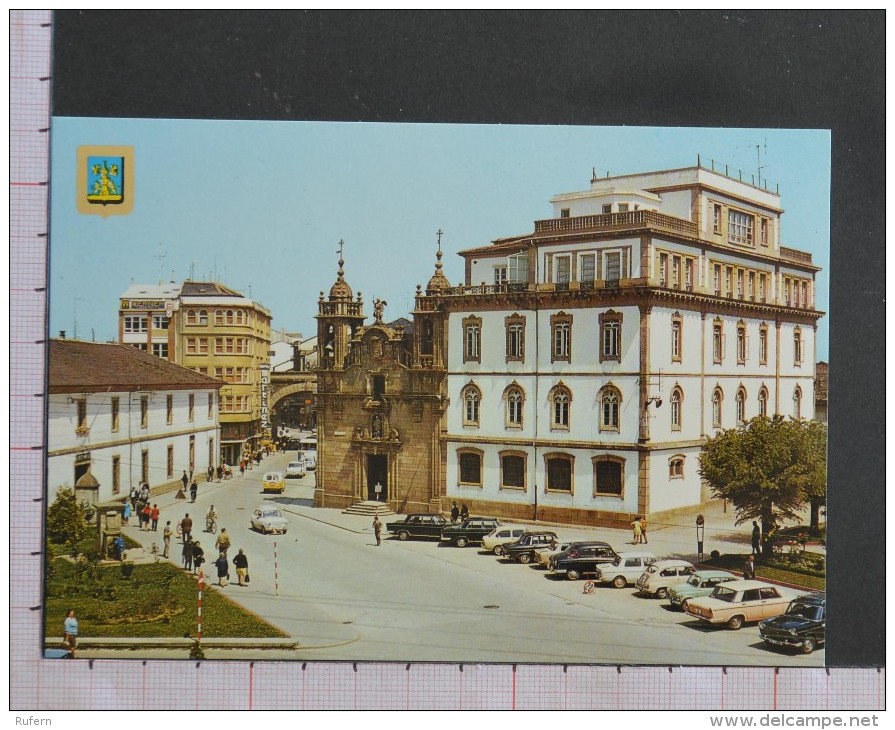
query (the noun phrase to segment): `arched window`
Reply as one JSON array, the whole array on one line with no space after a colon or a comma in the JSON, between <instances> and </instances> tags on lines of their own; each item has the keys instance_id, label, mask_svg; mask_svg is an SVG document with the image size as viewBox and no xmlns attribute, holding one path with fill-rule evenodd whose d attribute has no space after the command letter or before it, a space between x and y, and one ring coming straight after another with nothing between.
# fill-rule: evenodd
<instances>
[{"instance_id":1,"label":"arched window","mask_svg":"<svg viewBox=\"0 0 895 730\"><path fill-rule=\"evenodd\" d=\"M759 416L763 417L767 417L767 412L768 392L766 388L762 386L758 394Z\"/></svg>"},{"instance_id":2,"label":"arched window","mask_svg":"<svg viewBox=\"0 0 895 730\"><path fill-rule=\"evenodd\" d=\"M762 323L759 328L759 364L766 365L768 358L768 327L766 323Z\"/></svg>"},{"instance_id":3,"label":"arched window","mask_svg":"<svg viewBox=\"0 0 895 730\"><path fill-rule=\"evenodd\" d=\"M186 321L187 325L197 325L197 318L196 311L192 309L188 309L186 313Z\"/></svg>"},{"instance_id":4,"label":"arched window","mask_svg":"<svg viewBox=\"0 0 895 730\"><path fill-rule=\"evenodd\" d=\"M214 317L214 323L216 326L220 326L224 324L224 316L222 310L218 309L219 310L215 310Z\"/></svg>"},{"instance_id":5,"label":"arched window","mask_svg":"<svg viewBox=\"0 0 895 730\"><path fill-rule=\"evenodd\" d=\"M747 357L747 347L746 326L744 321L740 320L737 324L737 360L738 364L745 364Z\"/></svg>"},{"instance_id":6,"label":"arched window","mask_svg":"<svg viewBox=\"0 0 895 730\"><path fill-rule=\"evenodd\" d=\"M207 310L199 310L198 317L198 324L204 326L208 326L208 314Z\"/></svg>"},{"instance_id":7,"label":"arched window","mask_svg":"<svg viewBox=\"0 0 895 730\"><path fill-rule=\"evenodd\" d=\"M669 459L669 479L678 479L684 477L684 469L685 455L675 455Z\"/></svg>"},{"instance_id":8,"label":"arched window","mask_svg":"<svg viewBox=\"0 0 895 730\"><path fill-rule=\"evenodd\" d=\"M746 400L747 396L744 388L740 387L737 392L736 397L736 423L739 425L745 423L746 420L745 409Z\"/></svg>"},{"instance_id":9,"label":"arched window","mask_svg":"<svg viewBox=\"0 0 895 730\"><path fill-rule=\"evenodd\" d=\"M796 327L793 334L793 341L794 363L795 366L801 366L803 359L803 350L802 333L800 328Z\"/></svg>"},{"instance_id":10,"label":"arched window","mask_svg":"<svg viewBox=\"0 0 895 730\"><path fill-rule=\"evenodd\" d=\"M802 418L801 412L802 394L801 388L797 386L795 389L793 396L793 418L798 419Z\"/></svg>"},{"instance_id":11,"label":"arched window","mask_svg":"<svg viewBox=\"0 0 895 730\"><path fill-rule=\"evenodd\" d=\"M225 314L226 320L226 325L230 325L234 324L234 313L232 309L228 309Z\"/></svg>"},{"instance_id":12,"label":"arched window","mask_svg":"<svg viewBox=\"0 0 895 730\"><path fill-rule=\"evenodd\" d=\"M723 362L724 347L723 330L723 323L720 318L716 318L713 323L713 342L712 346L713 350L713 361L715 364L719 364Z\"/></svg>"},{"instance_id":13,"label":"arched window","mask_svg":"<svg viewBox=\"0 0 895 730\"><path fill-rule=\"evenodd\" d=\"M551 428L557 430L568 430L570 423L570 412L571 392L564 386L558 384L551 392L550 397L552 404L552 424Z\"/></svg>"},{"instance_id":14,"label":"arched window","mask_svg":"<svg viewBox=\"0 0 895 730\"><path fill-rule=\"evenodd\" d=\"M723 393L720 387L716 387L712 395L712 424L714 428L722 428L722 415Z\"/></svg>"},{"instance_id":15,"label":"arched window","mask_svg":"<svg viewBox=\"0 0 895 730\"><path fill-rule=\"evenodd\" d=\"M505 393L506 409L506 426L509 428L521 428L523 424L523 414L524 394L522 390L519 386L513 385L506 389Z\"/></svg>"},{"instance_id":16,"label":"arched window","mask_svg":"<svg viewBox=\"0 0 895 730\"><path fill-rule=\"evenodd\" d=\"M619 405L621 401L621 395L618 389L611 385L607 385L600 391L598 395L600 403L600 413L599 430L604 431L618 431L620 426L619 409Z\"/></svg>"},{"instance_id":17,"label":"arched window","mask_svg":"<svg viewBox=\"0 0 895 730\"><path fill-rule=\"evenodd\" d=\"M674 431L681 431L681 421L683 393L681 387L675 387L672 391L670 399L671 423L671 429Z\"/></svg>"},{"instance_id":18,"label":"arched window","mask_svg":"<svg viewBox=\"0 0 895 730\"><path fill-rule=\"evenodd\" d=\"M479 416L481 397L481 393L478 387L473 384L469 384L464 389L461 396L463 407L463 425L479 426Z\"/></svg>"},{"instance_id":19,"label":"arched window","mask_svg":"<svg viewBox=\"0 0 895 730\"><path fill-rule=\"evenodd\" d=\"M672 362L681 362L682 358L682 327L683 321L679 312L675 312L671 318L671 356Z\"/></svg>"},{"instance_id":20,"label":"arched window","mask_svg":"<svg viewBox=\"0 0 895 730\"><path fill-rule=\"evenodd\" d=\"M463 335L463 362L481 362L481 345L482 323L482 319L473 315L462 319Z\"/></svg>"}]
</instances>

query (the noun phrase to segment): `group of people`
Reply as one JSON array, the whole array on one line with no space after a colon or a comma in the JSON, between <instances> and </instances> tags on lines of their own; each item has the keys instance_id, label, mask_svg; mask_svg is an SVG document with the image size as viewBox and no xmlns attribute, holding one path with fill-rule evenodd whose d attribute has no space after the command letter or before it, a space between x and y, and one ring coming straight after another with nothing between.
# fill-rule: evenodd
<instances>
[{"instance_id":1,"label":"group of people","mask_svg":"<svg viewBox=\"0 0 895 730\"><path fill-rule=\"evenodd\" d=\"M128 496L124 501L122 508L122 524L129 525L131 517L137 517L141 530L148 531L156 531L160 514L160 511L157 504L150 504L150 498L151 492L148 483L142 482L139 487L132 486Z\"/></svg>"},{"instance_id":2,"label":"group of people","mask_svg":"<svg viewBox=\"0 0 895 730\"><path fill-rule=\"evenodd\" d=\"M467 519L469 516L469 511L467 506L465 503L458 507L457 503L453 501L450 514L451 516L451 521L455 523Z\"/></svg>"},{"instance_id":3,"label":"group of people","mask_svg":"<svg viewBox=\"0 0 895 730\"><path fill-rule=\"evenodd\" d=\"M216 468L211 465L208 466L206 474L206 478L209 483L215 480L219 483L224 479L229 479L232 475L229 466L219 464Z\"/></svg>"},{"instance_id":4,"label":"group of people","mask_svg":"<svg viewBox=\"0 0 895 730\"><path fill-rule=\"evenodd\" d=\"M638 515L632 523L633 537L633 544L644 544L648 543L647 532L647 521L645 515Z\"/></svg>"}]
</instances>

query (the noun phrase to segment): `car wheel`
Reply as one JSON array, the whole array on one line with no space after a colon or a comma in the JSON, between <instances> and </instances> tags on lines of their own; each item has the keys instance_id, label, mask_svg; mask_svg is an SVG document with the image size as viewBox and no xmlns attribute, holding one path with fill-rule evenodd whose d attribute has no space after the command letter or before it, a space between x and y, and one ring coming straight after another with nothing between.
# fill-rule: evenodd
<instances>
[{"instance_id":1,"label":"car wheel","mask_svg":"<svg viewBox=\"0 0 895 730\"><path fill-rule=\"evenodd\" d=\"M457 547L461 548L465 548L468 544L469 542L467 538L463 537L458 537L460 538L457 538L455 543Z\"/></svg>"},{"instance_id":2,"label":"car wheel","mask_svg":"<svg viewBox=\"0 0 895 730\"><path fill-rule=\"evenodd\" d=\"M614 587L618 589L624 588L627 584L627 580L622 576L616 576L612 582Z\"/></svg>"},{"instance_id":3,"label":"car wheel","mask_svg":"<svg viewBox=\"0 0 895 730\"><path fill-rule=\"evenodd\" d=\"M815 640L809 637L803 640L801 647L801 651L806 654L811 654L814 650L816 645Z\"/></svg>"},{"instance_id":4,"label":"car wheel","mask_svg":"<svg viewBox=\"0 0 895 730\"><path fill-rule=\"evenodd\" d=\"M574 581L578 579L580 577L578 571L574 570L568 570L566 574L567 579Z\"/></svg>"},{"instance_id":5,"label":"car wheel","mask_svg":"<svg viewBox=\"0 0 895 730\"><path fill-rule=\"evenodd\" d=\"M744 616L738 615L730 618L727 622L727 627L731 630L739 630L743 626L744 620Z\"/></svg>"},{"instance_id":6,"label":"car wheel","mask_svg":"<svg viewBox=\"0 0 895 730\"><path fill-rule=\"evenodd\" d=\"M494 548L494 554L499 557L503 557L505 554L505 549L500 545L499 545Z\"/></svg>"},{"instance_id":7,"label":"car wheel","mask_svg":"<svg viewBox=\"0 0 895 730\"><path fill-rule=\"evenodd\" d=\"M667 597L668 593L667 588L660 588L656 591L655 596L660 599L664 599Z\"/></svg>"},{"instance_id":8,"label":"car wheel","mask_svg":"<svg viewBox=\"0 0 895 730\"><path fill-rule=\"evenodd\" d=\"M689 600L683 600L681 603L681 610L685 612L687 611L687 608L689 604Z\"/></svg>"},{"instance_id":9,"label":"car wheel","mask_svg":"<svg viewBox=\"0 0 895 730\"><path fill-rule=\"evenodd\" d=\"M408 539L410 534L406 531L400 531L398 534L399 539L403 541L409 540Z\"/></svg>"},{"instance_id":10,"label":"car wheel","mask_svg":"<svg viewBox=\"0 0 895 730\"><path fill-rule=\"evenodd\" d=\"M532 557L530 553L523 553L518 556L518 561L523 564L527 564L531 562Z\"/></svg>"}]
</instances>

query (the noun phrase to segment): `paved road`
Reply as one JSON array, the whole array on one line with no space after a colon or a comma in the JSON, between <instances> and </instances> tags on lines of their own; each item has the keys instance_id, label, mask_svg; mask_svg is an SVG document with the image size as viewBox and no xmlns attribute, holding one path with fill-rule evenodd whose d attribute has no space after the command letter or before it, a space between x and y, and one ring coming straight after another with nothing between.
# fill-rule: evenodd
<instances>
[{"instance_id":1,"label":"paved road","mask_svg":"<svg viewBox=\"0 0 895 730\"><path fill-rule=\"evenodd\" d=\"M272 456L242 478L201 488L197 504L173 507L201 516L213 502L233 539L232 555L241 547L249 557L252 582L248 588L229 585L226 594L295 636L301 647L291 658L329 660L682 664L823 666L823 650L807 657L771 651L760 641L754 624L736 632L705 626L667 608L667 602L638 597L631 589L598 588L591 594L582 594L582 584L551 576L539 568L503 562L475 547L460 549L429 541L385 539L377 548L368 519L312 507L314 473L300 480L288 480L284 495L262 495L259 486L265 470L284 467L291 453ZM250 511L260 502L278 503L292 524L285 536L265 536L249 530ZM629 535L621 531L558 529L562 538L598 534L622 550ZM684 538L671 531L654 530L649 547L663 555ZM209 556L214 538L196 530ZM276 548L277 576L274 572L274 544Z\"/></svg>"}]
</instances>

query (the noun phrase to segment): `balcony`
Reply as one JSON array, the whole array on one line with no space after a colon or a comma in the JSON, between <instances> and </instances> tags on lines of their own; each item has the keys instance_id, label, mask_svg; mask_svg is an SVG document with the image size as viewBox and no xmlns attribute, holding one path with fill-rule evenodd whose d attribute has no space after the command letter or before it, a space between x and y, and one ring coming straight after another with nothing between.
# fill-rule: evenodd
<instances>
[{"instance_id":1,"label":"balcony","mask_svg":"<svg viewBox=\"0 0 895 730\"><path fill-rule=\"evenodd\" d=\"M562 233L607 230L617 230L649 228L663 230L696 238L698 234L697 226L693 222L650 210L639 210L626 212L541 220L535 222L535 234Z\"/></svg>"},{"instance_id":2,"label":"balcony","mask_svg":"<svg viewBox=\"0 0 895 730\"><path fill-rule=\"evenodd\" d=\"M812 254L807 252L797 250L781 246L779 250L781 258L801 263L812 264Z\"/></svg>"}]
</instances>

